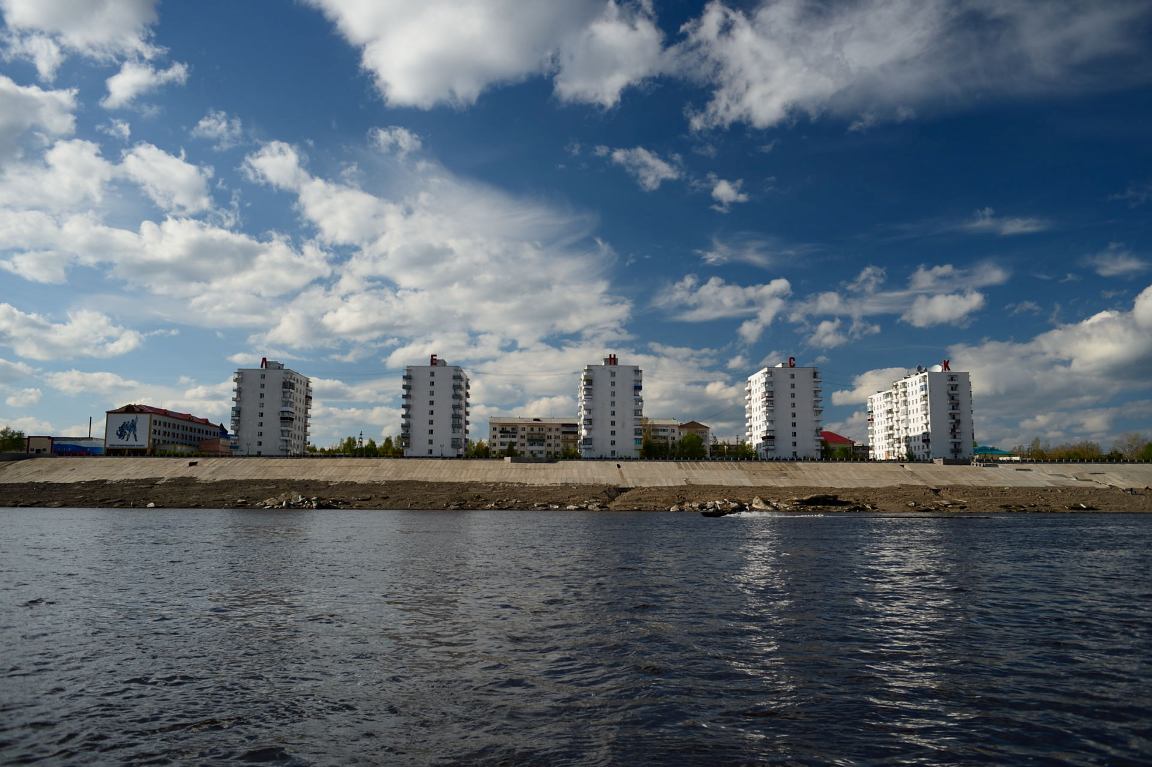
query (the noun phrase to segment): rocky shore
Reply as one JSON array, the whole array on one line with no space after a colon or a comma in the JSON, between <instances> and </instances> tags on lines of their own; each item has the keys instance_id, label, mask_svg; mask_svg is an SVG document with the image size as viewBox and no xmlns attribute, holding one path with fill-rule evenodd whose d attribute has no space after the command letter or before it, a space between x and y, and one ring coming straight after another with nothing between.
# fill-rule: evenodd
<instances>
[{"instance_id":1,"label":"rocky shore","mask_svg":"<svg viewBox=\"0 0 1152 767\"><path fill-rule=\"evenodd\" d=\"M1044 487L900 486L873 488L771 487L738 487L707 485L626 488L603 485L529 485L505 483L389 481L368 483L307 480L235 480L211 482L183 479L0 484L0 507L196 508L457 510L484 509L623 511L734 512L749 510L820 513L882 512L893 513L1093 512L1152 512L1152 489L1122 489L1099 486L1060 488Z\"/></svg>"}]
</instances>

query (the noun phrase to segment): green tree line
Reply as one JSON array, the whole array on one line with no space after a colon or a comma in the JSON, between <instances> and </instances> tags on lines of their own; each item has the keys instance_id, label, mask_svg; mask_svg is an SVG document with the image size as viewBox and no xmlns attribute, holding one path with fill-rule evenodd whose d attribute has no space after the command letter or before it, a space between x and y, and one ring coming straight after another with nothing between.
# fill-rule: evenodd
<instances>
[{"instance_id":1,"label":"green tree line","mask_svg":"<svg viewBox=\"0 0 1152 767\"><path fill-rule=\"evenodd\" d=\"M1035 437L1028 445L1018 445L1012 451L1022 458L1030 460L1078 460L1082 461L1105 460L1123 460L1152 461L1152 441L1140 434L1129 433L1116 440L1110 451L1105 452L1098 442L1088 441L1069 442L1054 445Z\"/></svg>"}]
</instances>

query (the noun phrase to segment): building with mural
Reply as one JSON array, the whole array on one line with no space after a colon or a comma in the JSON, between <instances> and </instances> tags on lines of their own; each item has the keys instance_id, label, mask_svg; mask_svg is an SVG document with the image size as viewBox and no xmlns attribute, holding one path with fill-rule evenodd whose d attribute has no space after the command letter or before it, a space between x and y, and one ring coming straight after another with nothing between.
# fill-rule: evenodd
<instances>
[{"instance_id":1,"label":"building with mural","mask_svg":"<svg viewBox=\"0 0 1152 767\"><path fill-rule=\"evenodd\" d=\"M130 404L118 409L107 411L103 452L107 455L167 455L178 454L227 455L229 444L227 429L221 424L214 424L206 419L147 405Z\"/></svg>"}]
</instances>

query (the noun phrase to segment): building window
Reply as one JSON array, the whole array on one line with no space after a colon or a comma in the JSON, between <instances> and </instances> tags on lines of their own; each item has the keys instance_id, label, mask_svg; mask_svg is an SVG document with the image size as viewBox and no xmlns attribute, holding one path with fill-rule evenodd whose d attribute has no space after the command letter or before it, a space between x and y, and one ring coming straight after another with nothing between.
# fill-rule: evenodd
<instances>
[{"instance_id":1,"label":"building window","mask_svg":"<svg viewBox=\"0 0 1152 767\"><path fill-rule=\"evenodd\" d=\"M257 441L257 446L262 446L262 441Z\"/></svg>"}]
</instances>

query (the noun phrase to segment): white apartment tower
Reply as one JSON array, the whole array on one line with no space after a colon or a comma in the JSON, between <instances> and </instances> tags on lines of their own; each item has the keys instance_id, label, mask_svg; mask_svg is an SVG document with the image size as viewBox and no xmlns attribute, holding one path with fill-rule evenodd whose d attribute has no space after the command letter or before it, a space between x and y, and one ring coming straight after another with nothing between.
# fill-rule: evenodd
<instances>
[{"instance_id":1,"label":"white apartment tower","mask_svg":"<svg viewBox=\"0 0 1152 767\"><path fill-rule=\"evenodd\" d=\"M891 387L869 396L867 406L868 432L871 458L879 460L927 461L937 459L970 460L973 453L973 428L971 386L968 372L951 371L949 360L927 369L919 368L893 383Z\"/></svg>"},{"instance_id":2,"label":"white apartment tower","mask_svg":"<svg viewBox=\"0 0 1152 767\"><path fill-rule=\"evenodd\" d=\"M795 358L790 357L787 362L764 368L749 376L746 388L746 434L748 442L761 459L782 459L819 458L821 454L822 387L819 371L814 367L796 367Z\"/></svg>"},{"instance_id":3,"label":"white apartment tower","mask_svg":"<svg viewBox=\"0 0 1152 767\"><path fill-rule=\"evenodd\" d=\"M470 383L468 377L460 366L451 366L433 354L428 365L406 367L403 379L401 439L406 457L463 457L467 446Z\"/></svg>"},{"instance_id":4,"label":"white apartment tower","mask_svg":"<svg viewBox=\"0 0 1152 767\"><path fill-rule=\"evenodd\" d=\"M312 397L309 378L287 368L281 363L262 358L259 368L239 369L234 376L235 390L231 415L233 454L245 456L300 456L307 453L309 418Z\"/></svg>"},{"instance_id":5,"label":"white apartment tower","mask_svg":"<svg viewBox=\"0 0 1152 767\"><path fill-rule=\"evenodd\" d=\"M615 354L610 354L601 365L587 365L581 375L579 395L580 452L582 458L639 458L643 439L641 420L643 416L642 371L636 365L619 365Z\"/></svg>"}]
</instances>

